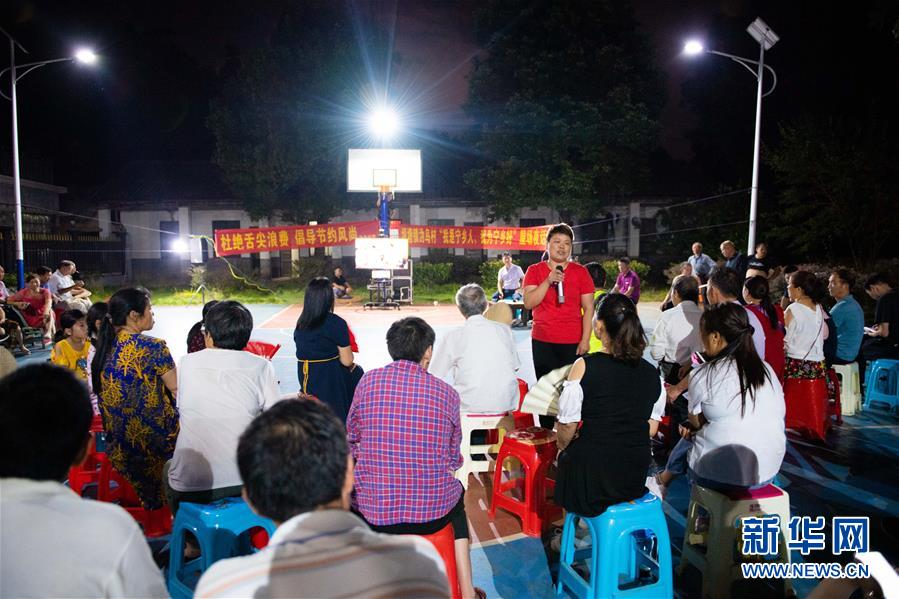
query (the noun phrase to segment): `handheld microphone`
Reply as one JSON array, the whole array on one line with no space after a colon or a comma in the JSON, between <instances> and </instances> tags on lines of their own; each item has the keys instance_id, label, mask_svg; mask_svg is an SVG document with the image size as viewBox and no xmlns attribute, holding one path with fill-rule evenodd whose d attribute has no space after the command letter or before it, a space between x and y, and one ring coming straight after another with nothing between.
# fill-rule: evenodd
<instances>
[{"instance_id":1,"label":"handheld microphone","mask_svg":"<svg viewBox=\"0 0 899 599\"><path fill-rule=\"evenodd\" d=\"M557 283L557 293L558 301L561 305L565 303L565 298L564 293L563 284L561 281ZM556 266L556 270L563 273L564 271L563 266Z\"/></svg>"}]
</instances>

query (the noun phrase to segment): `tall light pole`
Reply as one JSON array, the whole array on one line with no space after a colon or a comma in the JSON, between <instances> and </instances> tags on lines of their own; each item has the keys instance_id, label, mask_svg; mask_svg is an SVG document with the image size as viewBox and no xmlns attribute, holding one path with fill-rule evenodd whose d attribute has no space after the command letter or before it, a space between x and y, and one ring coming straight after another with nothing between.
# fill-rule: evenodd
<instances>
[{"instance_id":1,"label":"tall light pole","mask_svg":"<svg viewBox=\"0 0 899 599\"><path fill-rule=\"evenodd\" d=\"M774 91L777 83L776 73L772 68L764 63L764 53L779 41L779 37L767 26L762 19L758 18L748 26L747 31L760 45L760 53L758 61L704 48L699 41L688 41L684 48L684 53L691 57L704 52L728 58L742 65L757 78L757 98L753 155L753 162L747 252L747 256L753 255L755 251L757 211L759 163L760 153L760 136L762 99ZM763 94L764 69L768 69L773 78L772 88ZM757 68L749 65L757 65Z\"/></svg>"},{"instance_id":2,"label":"tall light pole","mask_svg":"<svg viewBox=\"0 0 899 599\"><path fill-rule=\"evenodd\" d=\"M2 95L12 102L13 177L14 181L16 253L16 267L18 288L24 288L24 255L20 167L18 138L17 99L17 82L32 71L48 64L77 61L87 65L94 64L97 60L97 56L89 49L78 49L73 56L16 65L15 54L17 47L25 53L29 53L11 35L0 28L0 32L8 38L10 50L10 67L0 72L0 80L8 71L10 75L10 96Z\"/></svg>"}]
</instances>

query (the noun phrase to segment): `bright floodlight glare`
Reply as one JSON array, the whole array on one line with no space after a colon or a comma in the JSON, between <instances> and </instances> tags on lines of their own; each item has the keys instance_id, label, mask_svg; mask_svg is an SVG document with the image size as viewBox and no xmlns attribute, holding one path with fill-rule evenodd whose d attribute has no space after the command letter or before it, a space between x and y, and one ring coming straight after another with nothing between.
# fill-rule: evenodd
<instances>
[{"instance_id":1,"label":"bright floodlight glare","mask_svg":"<svg viewBox=\"0 0 899 599\"><path fill-rule=\"evenodd\" d=\"M689 56L694 56L702 53L704 49L702 44L695 40L691 40L686 43L684 47L684 53Z\"/></svg>"},{"instance_id":2,"label":"bright floodlight glare","mask_svg":"<svg viewBox=\"0 0 899 599\"><path fill-rule=\"evenodd\" d=\"M91 49L83 48L76 51L75 55L75 59L84 64L89 65L96 63L98 57Z\"/></svg>"},{"instance_id":3,"label":"bright floodlight glare","mask_svg":"<svg viewBox=\"0 0 899 599\"><path fill-rule=\"evenodd\" d=\"M385 107L376 109L370 116L368 124L371 132L376 136L380 138L387 138L392 136L397 130L399 126L399 120L397 114L392 109Z\"/></svg>"},{"instance_id":4,"label":"bright floodlight glare","mask_svg":"<svg viewBox=\"0 0 899 599\"><path fill-rule=\"evenodd\" d=\"M170 247L173 252L181 254L187 253L189 251L189 247L187 241L181 238L177 238L173 240Z\"/></svg>"}]
</instances>

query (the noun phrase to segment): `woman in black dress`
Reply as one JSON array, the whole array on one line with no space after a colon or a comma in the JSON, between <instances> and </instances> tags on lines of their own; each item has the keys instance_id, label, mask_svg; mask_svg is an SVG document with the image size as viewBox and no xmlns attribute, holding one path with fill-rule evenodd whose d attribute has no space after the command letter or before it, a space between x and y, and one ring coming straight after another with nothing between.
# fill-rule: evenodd
<instances>
[{"instance_id":1,"label":"woman in black dress","mask_svg":"<svg viewBox=\"0 0 899 599\"><path fill-rule=\"evenodd\" d=\"M330 280L325 277L317 277L310 282L305 293L303 309L297 323L294 335L298 365L298 376L301 392L312 395L331 407L341 421L345 422L358 378L355 374L361 373L361 368L354 364L354 356L351 346L349 330L346 321L334 314L334 295Z\"/></svg>"},{"instance_id":2,"label":"woman in black dress","mask_svg":"<svg viewBox=\"0 0 899 599\"><path fill-rule=\"evenodd\" d=\"M641 357L647 342L633 302L624 295L615 293L604 296L596 307L593 323L595 334L603 343L603 350L578 359L574 364L562 394L558 422L559 467L555 501L566 510L587 517L598 516L609 506L641 497L647 492L645 486L647 467L650 461L650 417L661 392L661 383L655 368Z\"/></svg>"}]
</instances>

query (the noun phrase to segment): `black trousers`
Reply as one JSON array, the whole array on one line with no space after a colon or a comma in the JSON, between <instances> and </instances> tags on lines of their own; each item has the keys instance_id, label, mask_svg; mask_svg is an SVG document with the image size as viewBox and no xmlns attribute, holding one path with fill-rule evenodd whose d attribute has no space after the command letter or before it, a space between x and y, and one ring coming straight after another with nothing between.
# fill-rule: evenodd
<instances>
[{"instance_id":1,"label":"black trousers","mask_svg":"<svg viewBox=\"0 0 899 599\"><path fill-rule=\"evenodd\" d=\"M571 344L558 344L545 342L532 339L532 351L535 373L538 380L543 376L553 370L573 363L577 358L577 343ZM539 415L540 423L543 428L552 429L555 422L555 417L546 415Z\"/></svg>"}]
</instances>

